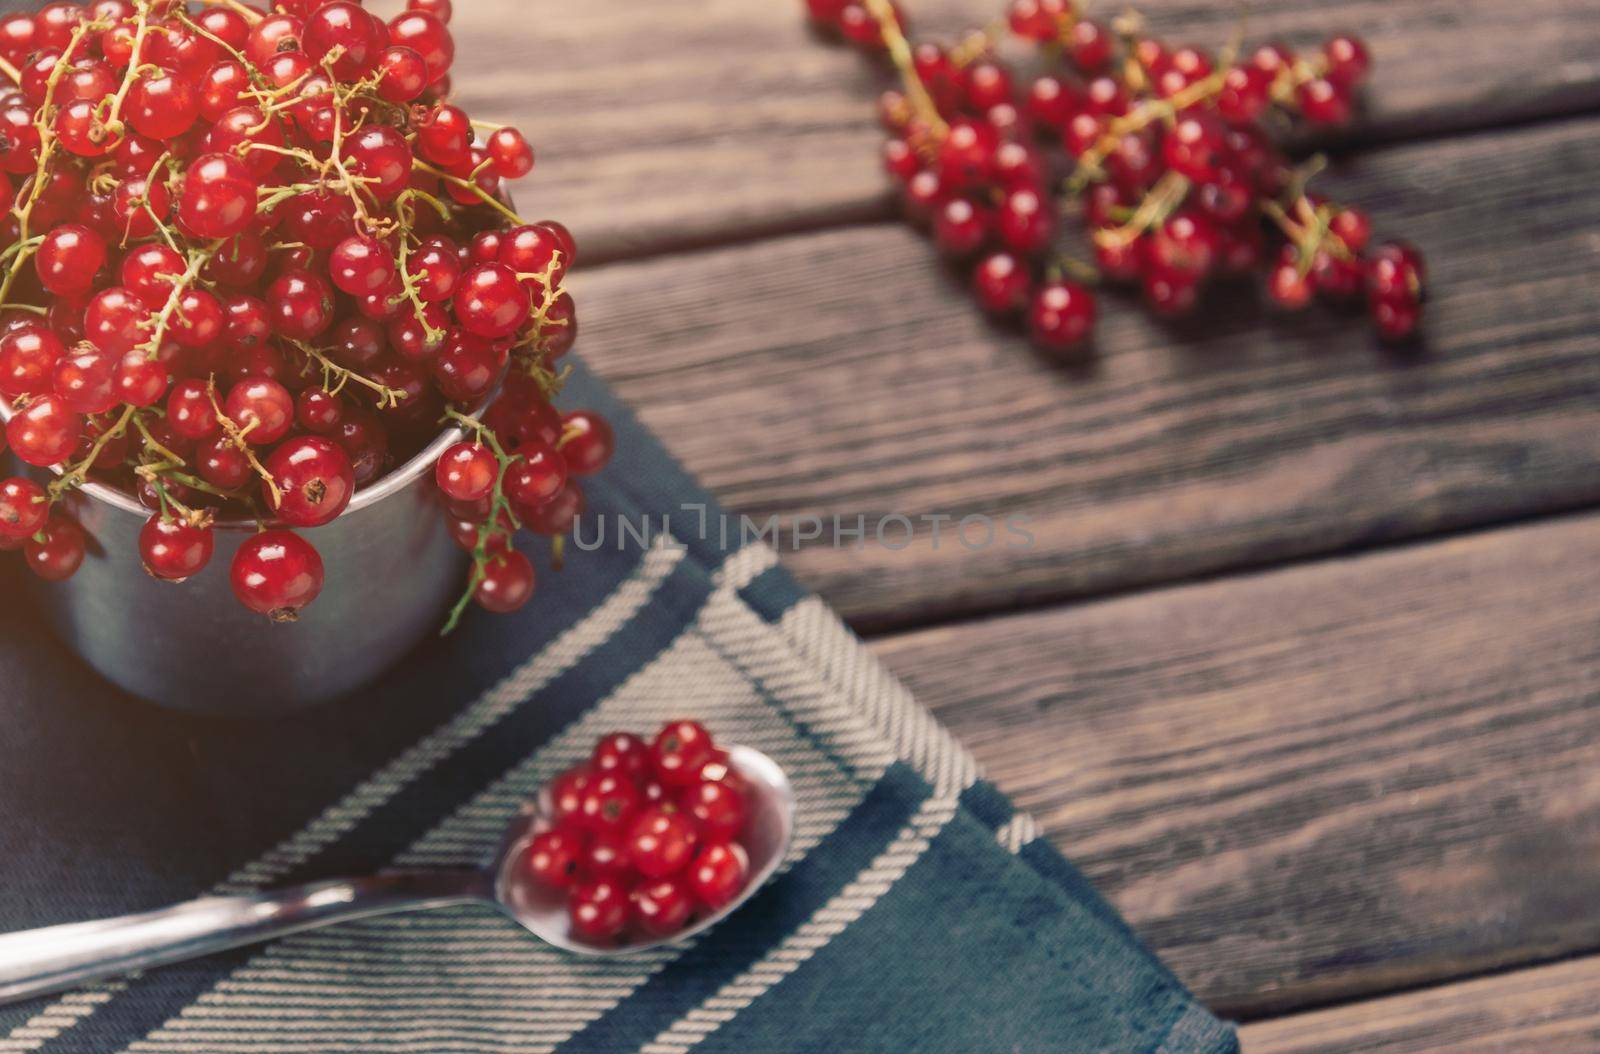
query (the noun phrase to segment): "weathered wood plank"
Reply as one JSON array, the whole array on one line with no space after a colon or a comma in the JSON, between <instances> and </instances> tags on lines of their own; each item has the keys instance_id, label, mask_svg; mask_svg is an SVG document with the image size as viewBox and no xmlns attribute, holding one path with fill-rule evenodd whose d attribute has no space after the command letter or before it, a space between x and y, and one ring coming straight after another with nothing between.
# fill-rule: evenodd
<instances>
[{"instance_id":1,"label":"weathered wood plank","mask_svg":"<svg viewBox=\"0 0 1600 1054\"><path fill-rule=\"evenodd\" d=\"M577 232L587 261L887 214L873 105L880 77L848 49L824 46L803 25L800 0L619 0L591 5L545 0L474 0L458 5L453 26L459 42L461 98L483 117L521 122L540 150L540 168L518 193L531 214L561 217ZM1600 106L1600 23L1587 0L1508 4L1494 0L1297 0L1253 6L1248 35L1312 43L1333 28L1351 28L1370 37L1377 66L1361 137L1388 138ZM1237 24L1239 6L1201 0L1154 0L1143 5L1155 31L1215 47L1226 41ZM908 6L932 32L956 33L1000 15L1003 0L915 0Z\"/></svg>"},{"instance_id":2,"label":"weathered wood plank","mask_svg":"<svg viewBox=\"0 0 1600 1054\"><path fill-rule=\"evenodd\" d=\"M1600 1045L1600 957L1588 958L1249 1025L1240 1031L1245 1054L1503 1054L1512 1050L1544 1054L1592 1054Z\"/></svg>"},{"instance_id":3,"label":"weathered wood plank","mask_svg":"<svg viewBox=\"0 0 1600 1054\"><path fill-rule=\"evenodd\" d=\"M1318 311L1287 321L1264 316L1247 293L1218 295L1216 312L1184 329L1165 328L1126 296L1106 297L1097 356L1086 370L1061 369L1032 353L1020 338L986 324L913 234L894 224L818 233L693 255L600 268L575 280L586 323L583 352L729 506L763 520L772 513L879 520L892 514L1029 515L1033 546L968 552L945 531L937 548L926 526L904 551L810 543L787 556L792 567L860 626L871 628L1110 590L1594 503L1600 494L1600 206L1588 180L1600 167L1600 121L1578 121L1370 153L1326 181L1337 197L1369 205L1381 231L1404 232L1428 251L1434 279L1428 352L1399 358L1378 351L1364 321Z\"/></svg>"},{"instance_id":4,"label":"weathered wood plank","mask_svg":"<svg viewBox=\"0 0 1600 1054\"><path fill-rule=\"evenodd\" d=\"M1590 515L1094 603L880 638L874 649L976 754L999 785L1039 819L1043 832L1087 873L1200 996L1227 1014L1255 1017L1600 947L1600 663L1600 517Z\"/></svg>"}]
</instances>

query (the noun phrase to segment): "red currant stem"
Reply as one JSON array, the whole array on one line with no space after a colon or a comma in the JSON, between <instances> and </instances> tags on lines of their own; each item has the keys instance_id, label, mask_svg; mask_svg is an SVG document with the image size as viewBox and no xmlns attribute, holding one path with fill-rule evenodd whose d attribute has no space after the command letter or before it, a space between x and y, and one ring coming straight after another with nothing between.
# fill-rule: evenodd
<instances>
[{"instance_id":1,"label":"red currant stem","mask_svg":"<svg viewBox=\"0 0 1600 1054\"><path fill-rule=\"evenodd\" d=\"M558 535L552 539L551 548L551 560L553 569L558 572L564 569L566 541L566 535Z\"/></svg>"},{"instance_id":2,"label":"red currant stem","mask_svg":"<svg viewBox=\"0 0 1600 1054\"><path fill-rule=\"evenodd\" d=\"M1052 259L1047 272L1047 277L1053 280L1065 276L1080 283L1093 286L1101 285L1102 275L1098 268L1086 262L1066 254L1058 254Z\"/></svg>"},{"instance_id":3,"label":"red currant stem","mask_svg":"<svg viewBox=\"0 0 1600 1054\"><path fill-rule=\"evenodd\" d=\"M403 297L410 300L414 317L423 327L426 340L430 342L442 341L447 333L429 324L426 308L408 265L411 249L412 231L414 227L414 212L410 196L414 194L422 197L441 210L441 217L447 219L449 215L440 202L421 191L407 190L396 198L396 210L403 234L399 241L399 250L397 272L401 280Z\"/></svg>"},{"instance_id":4,"label":"red currant stem","mask_svg":"<svg viewBox=\"0 0 1600 1054\"><path fill-rule=\"evenodd\" d=\"M130 59L122 82L112 100L103 122L107 134L120 139L124 127L120 117L120 111L126 97L146 64L142 62L144 41L149 28L149 0L135 0L137 25L130 53Z\"/></svg>"},{"instance_id":5,"label":"red currant stem","mask_svg":"<svg viewBox=\"0 0 1600 1054\"><path fill-rule=\"evenodd\" d=\"M265 85L266 81L256 69L255 64L247 60L246 56L224 40L190 19L186 11L179 7L173 12L173 16L192 31L228 52L231 57L241 65L254 82ZM203 4L212 0L202 0Z\"/></svg>"},{"instance_id":6,"label":"red currant stem","mask_svg":"<svg viewBox=\"0 0 1600 1054\"><path fill-rule=\"evenodd\" d=\"M88 473L108 443L124 434L137 412L135 407L127 405L116 422L100 434L84 457L59 478L49 485L48 491L51 502L56 502L69 491L81 485L86 479Z\"/></svg>"},{"instance_id":7,"label":"red currant stem","mask_svg":"<svg viewBox=\"0 0 1600 1054\"><path fill-rule=\"evenodd\" d=\"M242 429L225 414L217 398L214 383L208 390L211 403L218 420L229 440L245 457L251 467L270 491L271 503L275 509L282 503L282 493L274 478L262 464L247 441L248 434L258 423L253 421Z\"/></svg>"},{"instance_id":8,"label":"red currant stem","mask_svg":"<svg viewBox=\"0 0 1600 1054\"><path fill-rule=\"evenodd\" d=\"M224 490L190 474L179 471L176 465L153 466L163 476L194 490L205 492L224 499L239 499L245 496L241 492Z\"/></svg>"},{"instance_id":9,"label":"red currant stem","mask_svg":"<svg viewBox=\"0 0 1600 1054\"><path fill-rule=\"evenodd\" d=\"M864 5L877 23L890 57L900 74L906 94L919 118L936 140L942 140L950 129L916 70L910 44L901 28L895 11L889 0L864 0Z\"/></svg>"},{"instance_id":10,"label":"red currant stem","mask_svg":"<svg viewBox=\"0 0 1600 1054\"><path fill-rule=\"evenodd\" d=\"M209 510L194 510L171 495L168 491L164 476L181 483L176 474L149 466L141 466L135 473L146 480L156 492L160 506L160 515L163 520L169 522L174 519L170 510L176 509L182 521L190 526L199 527L209 526L212 518Z\"/></svg>"},{"instance_id":11,"label":"red currant stem","mask_svg":"<svg viewBox=\"0 0 1600 1054\"><path fill-rule=\"evenodd\" d=\"M13 82L20 85L21 81L21 73L11 62L0 56L0 72L4 72Z\"/></svg>"},{"instance_id":12,"label":"red currant stem","mask_svg":"<svg viewBox=\"0 0 1600 1054\"><path fill-rule=\"evenodd\" d=\"M391 388L336 363L324 352L298 339L286 338L289 343L319 365L324 373L324 387L332 394L339 394L351 381L369 389L377 395L379 409L396 407L405 394L402 390Z\"/></svg>"},{"instance_id":13,"label":"red currant stem","mask_svg":"<svg viewBox=\"0 0 1600 1054\"><path fill-rule=\"evenodd\" d=\"M146 449L157 453L168 460L174 466L181 466L187 463L181 457L155 439L146 426L141 418L136 417L133 422L135 427L143 437Z\"/></svg>"},{"instance_id":14,"label":"red currant stem","mask_svg":"<svg viewBox=\"0 0 1600 1054\"><path fill-rule=\"evenodd\" d=\"M494 196L486 192L477 183L462 179L418 159L414 159L413 166L420 170L436 176L446 182L473 193L483 202L493 207L518 226L528 225L519 215Z\"/></svg>"},{"instance_id":15,"label":"red currant stem","mask_svg":"<svg viewBox=\"0 0 1600 1054\"><path fill-rule=\"evenodd\" d=\"M262 151L296 159L314 169L321 170L326 164L309 151L303 148L278 146L274 144L245 140L235 151L242 157L253 151Z\"/></svg>"},{"instance_id":16,"label":"red currant stem","mask_svg":"<svg viewBox=\"0 0 1600 1054\"><path fill-rule=\"evenodd\" d=\"M374 225L361 194L362 184L351 176L344 164L342 146L346 132L344 128L344 112L349 96L340 96L336 91L335 104L332 108L334 115L333 135L327 164L335 170L353 205L362 230L373 231ZM338 81L333 71L333 65L337 54L342 53L343 47L335 47L323 58L323 64L331 83L337 85ZM361 119L349 130L353 132L360 129Z\"/></svg>"},{"instance_id":17,"label":"red currant stem","mask_svg":"<svg viewBox=\"0 0 1600 1054\"><path fill-rule=\"evenodd\" d=\"M1140 132L1158 120L1169 122L1180 112L1220 92L1224 84L1225 68L1195 82L1167 99L1143 99L1127 114L1109 122L1106 131L1078 160L1075 168L1067 183L1068 192L1075 195L1091 183L1102 181L1107 177L1101 165L1123 137Z\"/></svg>"},{"instance_id":18,"label":"red currant stem","mask_svg":"<svg viewBox=\"0 0 1600 1054\"><path fill-rule=\"evenodd\" d=\"M199 0L202 4L210 6L220 6L228 8L239 14L252 26L262 21L264 16L259 12L236 0Z\"/></svg>"},{"instance_id":19,"label":"red currant stem","mask_svg":"<svg viewBox=\"0 0 1600 1054\"><path fill-rule=\"evenodd\" d=\"M397 209L403 204L407 211L402 214L402 221L406 227L410 227L412 214L410 203L412 199L420 199L432 206L442 219L448 221L452 215L451 207L435 196L416 188L409 188L396 197Z\"/></svg>"},{"instance_id":20,"label":"red currant stem","mask_svg":"<svg viewBox=\"0 0 1600 1054\"><path fill-rule=\"evenodd\" d=\"M25 252L30 252L38 246L44 239L44 235L37 235L31 238L13 244L0 253L0 264L6 263L12 257Z\"/></svg>"},{"instance_id":21,"label":"red currant stem","mask_svg":"<svg viewBox=\"0 0 1600 1054\"><path fill-rule=\"evenodd\" d=\"M478 530L472 556L472 568L466 588L453 607L441 632L442 637L453 632L484 579L491 556L488 545L502 523L509 523L512 533L521 528L504 493L504 478L516 459L506 452L492 431L474 417L447 408L446 417L474 434L476 440L488 447L497 460L498 470L492 492L489 515Z\"/></svg>"},{"instance_id":22,"label":"red currant stem","mask_svg":"<svg viewBox=\"0 0 1600 1054\"><path fill-rule=\"evenodd\" d=\"M474 119L470 119L469 123L473 127L493 132L499 131L506 127L505 125Z\"/></svg>"},{"instance_id":23,"label":"red currant stem","mask_svg":"<svg viewBox=\"0 0 1600 1054\"><path fill-rule=\"evenodd\" d=\"M964 68L984 55L992 51L997 40L1005 36L1008 24L1002 19L996 19L987 26L970 31L965 37L947 52L947 56L955 67ZM1065 21L1068 16L1064 14L1061 21Z\"/></svg>"},{"instance_id":24,"label":"red currant stem","mask_svg":"<svg viewBox=\"0 0 1600 1054\"><path fill-rule=\"evenodd\" d=\"M540 303L530 314L530 337L520 346L534 349L536 355L542 357L548 350L549 335L545 328L566 328L570 323L564 319L552 323L548 318L548 313L558 298L561 290L553 281L555 273L563 258L561 250L555 250L550 261L542 272L531 275L518 275L519 278L531 278L539 283L543 291Z\"/></svg>"},{"instance_id":25,"label":"red currant stem","mask_svg":"<svg viewBox=\"0 0 1600 1054\"><path fill-rule=\"evenodd\" d=\"M76 50L92 23L85 21L75 26L67 46L47 77L43 99L35 115L34 124L40 139L39 155L26 199L14 205L13 211L18 220L17 242L29 243L29 225L33 209L44 191L51 159L57 145L53 124L53 100L58 85ZM33 250L24 246L10 266L0 284L0 308L5 306L13 284Z\"/></svg>"},{"instance_id":26,"label":"red currant stem","mask_svg":"<svg viewBox=\"0 0 1600 1054\"><path fill-rule=\"evenodd\" d=\"M136 346L134 350L144 350L147 359L152 360L157 358L174 313L182 317L180 301L203 267L223 246L225 239L217 239L206 246L190 251L188 269L173 282L168 298L152 324L153 330L149 339Z\"/></svg>"},{"instance_id":27,"label":"red currant stem","mask_svg":"<svg viewBox=\"0 0 1600 1054\"><path fill-rule=\"evenodd\" d=\"M1163 222L1182 203L1190 188L1190 181L1180 173L1169 171L1148 191L1131 218L1118 227L1097 230L1091 235L1097 244L1110 248L1125 247L1144 232Z\"/></svg>"}]
</instances>

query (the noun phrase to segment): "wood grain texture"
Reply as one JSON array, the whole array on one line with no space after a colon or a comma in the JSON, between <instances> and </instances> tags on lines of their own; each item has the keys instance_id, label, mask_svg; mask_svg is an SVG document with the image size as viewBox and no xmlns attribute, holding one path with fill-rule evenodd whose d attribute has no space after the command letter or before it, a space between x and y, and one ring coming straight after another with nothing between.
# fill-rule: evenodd
<instances>
[{"instance_id":1,"label":"wood grain texture","mask_svg":"<svg viewBox=\"0 0 1600 1054\"><path fill-rule=\"evenodd\" d=\"M620 0L582 5L559 0L472 0L458 4L452 28L458 40L460 98L476 115L523 125L540 153L539 169L517 192L528 214L558 216L575 230L587 262L888 214L873 103L883 79L858 54L819 42L803 23L801 0ZM1293 0L1250 7L1248 36L1313 44L1335 26L1360 31L1371 41L1377 69L1357 139L1387 139L1600 107L1600 24L1588 0L1507 4L1497 0ZM1216 48L1235 31L1241 6L1206 0L1154 0L1142 4L1154 32ZM1004 0L914 0L907 6L931 34L952 35L1001 15Z\"/></svg>"},{"instance_id":2,"label":"wood grain texture","mask_svg":"<svg viewBox=\"0 0 1600 1054\"><path fill-rule=\"evenodd\" d=\"M1255 1024L1241 1030L1244 1054L1535 1054L1591 1054L1600 1047L1600 957L1587 958Z\"/></svg>"},{"instance_id":3,"label":"wood grain texture","mask_svg":"<svg viewBox=\"0 0 1600 1054\"><path fill-rule=\"evenodd\" d=\"M731 508L762 520L774 513L880 521L892 514L1030 516L1031 549L997 543L977 553L925 527L903 551L810 543L785 555L791 567L863 629L1091 594L1600 502L1600 202L1588 180L1600 167L1600 122L1581 120L1371 153L1346 165L1325 182L1331 194L1369 207L1381 232L1403 232L1427 250L1434 279L1427 350L1398 357L1378 350L1364 320L1319 310L1289 319L1266 317L1248 294L1220 293L1215 309L1186 329L1166 328L1125 295L1109 294L1101 314L1098 354L1077 370L1044 362L1017 336L986 324L914 234L893 224L817 233L698 254L601 268L574 279L586 326L581 350L668 444Z\"/></svg>"},{"instance_id":4,"label":"wood grain texture","mask_svg":"<svg viewBox=\"0 0 1600 1054\"><path fill-rule=\"evenodd\" d=\"M1600 947L1600 577L1600 518L1590 515L1044 612L926 630L874 642L876 652L976 755L999 785L1039 819L1043 832L1101 888L1159 953L1211 1005L1230 1015L1261 1016Z\"/></svg>"}]
</instances>

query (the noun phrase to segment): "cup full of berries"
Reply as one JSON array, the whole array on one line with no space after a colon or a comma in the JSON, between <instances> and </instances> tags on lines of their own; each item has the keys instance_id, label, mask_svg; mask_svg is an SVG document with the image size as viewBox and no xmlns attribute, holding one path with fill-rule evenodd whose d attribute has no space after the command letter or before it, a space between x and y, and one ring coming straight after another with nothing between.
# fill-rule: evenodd
<instances>
[{"instance_id":1,"label":"cup full of berries","mask_svg":"<svg viewBox=\"0 0 1600 1054\"><path fill-rule=\"evenodd\" d=\"M534 151L517 129L478 122L448 101L453 56L449 0L415 0L388 20L349 0L278 0L268 9L233 0L57 2L0 19L0 453L17 463L0 471L0 550L15 551L33 575L39 609L91 666L133 693L165 705L233 713L274 712L337 698L378 675L431 629L452 629L469 607L515 612L535 593L533 563L512 543L521 532L549 537L558 564L563 537L585 506L581 479L609 461L614 435L598 413L555 408L578 323L564 281L577 249L562 223L518 216L502 184L531 174Z\"/></svg>"}]
</instances>

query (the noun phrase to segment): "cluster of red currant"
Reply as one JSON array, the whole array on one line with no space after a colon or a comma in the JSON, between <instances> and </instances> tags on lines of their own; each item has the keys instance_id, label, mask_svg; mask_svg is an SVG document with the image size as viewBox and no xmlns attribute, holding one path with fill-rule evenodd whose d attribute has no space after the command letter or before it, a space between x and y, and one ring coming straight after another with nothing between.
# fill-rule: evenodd
<instances>
[{"instance_id":1,"label":"cluster of red currant","mask_svg":"<svg viewBox=\"0 0 1600 1054\"><path fill-rule=\"evenodd\" d=\"M533 593L532 565L508 543L520 526L560 539L584 504L576 476L595 471L611 456L611 429L594 413L560 414L550 405L563 377L555 364L577 337L573 300L561 285L576 252L570 233L557 221L525 222L504 201L501 184L531 172L535 154L517 129L484 125L446 101L453 55L450 0L415 0L388 22L349 0L279 0L270 12L233 0L93 0L0 17L0 69L14 84L0 91L0 373L0 395L11 415L4 437L22 462L55 471L47 486L23 476L0 481L0 548L24 550L29 568L48 580L70 577L85 558L86 539L62 500L91 478L135 493L152 514L139 543L149 573L176 582L202 571L214 551L213 525L222 518L254 520L263 528L238 550L230 578L243 604L275 619L291 619L321 592L325 570L315 547L292 529L321 527L342 514L355 492L419 452L450 421L470 435L437 465L458 542L475 556L470 584L455 615L474 597L493 611L515 610Z\"/></svg>"},{"instance_id":2,"label":"cluster of red currant","mask_svg":"<svg viewBox=\"0 0 1600 1054\"><path fill-rule=\"evenodd\" d=\"M733 902L749 882L749 857L738 838L748 818L747 786L704 727L694 721L673 721L664 726L651 744L628 732L602 736L588 763L565 772L551 785L547 826L533 837L523 859L524 872L540 885L568 892L568 909L574 935L589 942L616 942L631 929L649 937L667 936L685 929L699 911L714 912Z\"/></svg>"},{"instance_id":3,"label":"cluster of red currant","mask_svg":"<svg viewBox=\"0 0 1600 1054\"><path fill-rule=\"evenodd\" d=\"M1040 69L1024 84L1017 68L997 56L1004 30L975 32L954 46L908 42L903 14L893 0L806 0L813 21L873 54L887 52L900 72L903 89L884 94L880 114L890 134L884 157L913 222L930 229L941 253L970 270L972 293L985 312L1026 319L1032 341L1046 352L1063 353L1082 347L1096 323L1096 282L1138 283L1152 311L1169 318L1193 312L1208 280L1266 269L1266 295L1285 310L1303 309L1315 295L1338 305L1364 299L1376 330L1387 342L1409 339L1419 326L1424 285L1423 260L1415 249L1397 241L1368 250L1371 223L1359 209L1329 203L1305 188L1318 163L1293 168L1265 130L1269 122L1335 125L1349 120L1370 58L1355 36L1334 36L1315 54L1297 55L1281 44L1267 44L1248 54L1232 48L1216 59L1194 46L1172 48L1146 34L1134 13L1105 24L1082 17L1073 0L1011 0L1007 22L1011 36L1036 52ZM1096 264L1053 255L1062 214L1081 213L1090 229Z\"/></svg>"}]
</instances>

